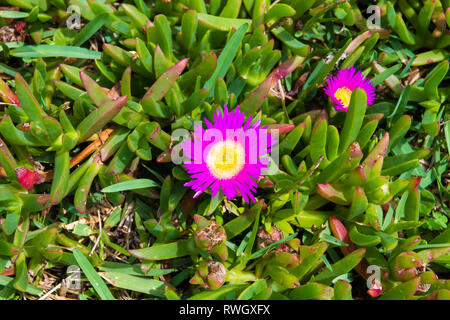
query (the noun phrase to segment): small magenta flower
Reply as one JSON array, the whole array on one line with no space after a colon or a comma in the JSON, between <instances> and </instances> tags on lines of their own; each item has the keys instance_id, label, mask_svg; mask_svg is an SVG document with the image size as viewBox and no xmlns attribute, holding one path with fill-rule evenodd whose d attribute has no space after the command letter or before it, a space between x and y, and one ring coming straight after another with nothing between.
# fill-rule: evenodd
<instances>
[{"instance_id":1,"label":"small magenta flower","mask_svg":"<svg viewBox=\"0 0 450 320\"><path fill-rule=\"evenodd\" d=\"M205 119L207 129L203 130L202 124L194 125L193 140L184 140L182 146L185 159L184 165L192 179L184 185L189 186L196 192L194 198L199 196L210 186L213 197L220 191L229 199L236 197L240 193L246 203L250 199L256 203L253 193L256 193L257 180L263 176L262 171L268 169L269 158L265 157L271 151L270 147L276 143L275 136L268 132L267 127L260 128L260 120L251 125L252 120L251 116L244 122L245 114L239 111L239 106L234 110L229 112L226 104L223 113L218 110L214 115L214 124Z\"/></svg>"},{"instance_id":2,"label":"small magenta flower","mask_svg":"<svg viewBox=\"0 0 450 320\"><path fill-rule=\"evenodd\" d=\"M35 171L30 170L24 167L19 167L15 169L18 180L20 184L24 187L29 190L33 189L34 185L40 183L41 179L38 173Z\"/></svg>"},{"instance_id":3,"label":"small magenta flower","mask_svg":"<svg viewBox=\"0 0 450 320\"><path fill-rule=\"evenodd\" d=\"M369 79L365 78L361 71L356 72L355 68L352 66L351 68L339 70L338 74L334 77L329 77L327 80L328 84L326 88L324 88L325 92L331 99L336 110L341 110L348 111L351 95L355 88L360 88L364 90L367 96L367 105L372 105L375 99L375 88Z\"/></svg>"}]
</instances>

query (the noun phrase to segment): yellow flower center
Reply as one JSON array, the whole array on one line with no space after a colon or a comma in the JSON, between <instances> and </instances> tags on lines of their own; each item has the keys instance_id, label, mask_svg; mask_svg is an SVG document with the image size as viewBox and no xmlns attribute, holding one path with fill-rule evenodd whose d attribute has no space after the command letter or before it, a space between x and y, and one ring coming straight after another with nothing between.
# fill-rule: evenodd
<instances>
[{"instance_id":1,"label":"yellow flower center","mask_svg":"<svg viewBox=\"0 0 450 320\"><path fill-rule=\"evenodd\" d=\"M212 175L218 179L224 180L225 179L230 179L236 176L242 169L244 165L245 161L245 152L243 146L239 143L230 140L226 140L217 143L212 146L206 157L206 164Z\"/></svg>"},{"instance_id":2,"label":"yellow flower center","mask_svg":"<svg viewBox=\"0 0 450 320\"><path fill-rule=\"evenodd\" d=\"M346 107L350 106L349 105L352 92L351 90L346 87L342 87L342 88L337 89L335 93L335 97L340 100L342 104Z\"/></svg>"}]
</instances>

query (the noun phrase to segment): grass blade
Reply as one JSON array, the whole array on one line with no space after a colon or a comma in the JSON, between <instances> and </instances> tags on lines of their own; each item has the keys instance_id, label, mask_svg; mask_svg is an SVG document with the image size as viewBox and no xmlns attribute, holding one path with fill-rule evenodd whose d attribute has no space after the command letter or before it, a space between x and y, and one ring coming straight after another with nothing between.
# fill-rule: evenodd
<instances>
[{"instance_id":1,"label":"grass blade","mask_svg":"<svg viewBox=\"0 0 450 320\"><path fill-rule=\"evenodd\" d=\"M102 300L115 300L114 296L113 296L104 282L99 275L92 266L88 260L76 247L73 251L74 256L78 264L87 278Z\"/></svg>"},{"instance_id":2,"label":"grass blade","mask_svg":"<svg viewBox=\"0 0 450 320\"><path fill-rule=\"evenodd\" d=\"M148 179L137 179L135 180L127 181L116 183L118 184L111 185L102 189L101 192L108 193L117 192L121 191L139 189L153 187L159 186L155 181Z\"/></svg>"},{"instance_id":3,"label":"grass blade","mask_svg":"<svg viewBox=\"0 0 450 320\"><path fill-rule=\"evenodd\" d=\"M80 31L74 39L73 42L73 46L78 47L80 46L96 33L99 29L103 26L106 19L107 15L106 13L103 13L92 20Z\"/></svg>"},{"instance_id":4,"label":"grass blade","mask_svg":"<svg viewBox=\"0 0 450 320\"><path fill-rule=\"evenodd\" d=\"M210 95L213 95L214 89L215 84L218 77L224 78L238 50L248 27L248 24L242 24L232 36L225 46L217 61L217 66L213 74L209 80L205 84L203 88L210 90Z\"/></svg>"},{"instance_id":5,"label":"grass blade","mask_svg":"<svg viewBox=\"0 0 450 320\"><path fill-rule=\"evenodd\" d=\"M11 50L10 53L12 56L24 58L36 58L40 57L44 58L49 57L68 57L86 59L101 59L101 52L95 51L80 47L57 45L27 45L22 47Z\"/></svg>"}]
</instances>

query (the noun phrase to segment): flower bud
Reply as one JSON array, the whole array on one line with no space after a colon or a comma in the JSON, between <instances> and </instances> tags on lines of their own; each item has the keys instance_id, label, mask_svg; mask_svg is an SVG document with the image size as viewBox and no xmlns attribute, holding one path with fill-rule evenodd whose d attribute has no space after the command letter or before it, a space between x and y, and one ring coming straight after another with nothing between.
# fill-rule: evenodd
<instances>
[{"instance_id":1,"label":"flower bud","mask_svg":"<svg viewBox=\"0 0 450 320\"><path fill-rule=\"evenodd\" d=\"M191 284L196 284L200 285L206 289L214 290L220 288L224 284L226 277L227 272L223 264L219 262L210 260L211 261L203 261L199 263L197 270L193 277L190 281Z\"/></svg>"},{"instance_id":2,"label":"flower bud","mask_svg":"<svg viewBox=\"0 0 450 320\"><path fill-rule=\"evenodd\" d=\"M423 269L425 265L423 261L417 253L410 251L412 252L403 252L398 255L394 260L392 264L391 268L396 279L402 281L407 281L414 278L418 276Z\"/></svg>"},{"instance_id":3,"label":"flower bud","mask_svg":"<svg viewBox=\"0 0 450 320\"><path fill-rule=\"evenodd\" d=\"M275 242L279 241L283 238L283 234L281 230L275 225L273 225L272 230L270 233L264 229L265 228L260 227L257 235L257 241L258 249L261 249Z\"/></svg>"},{"instance_id":4,"label":"flower bud","mask_svg":"<svg viewBox=\"0 0 450 320\"><path fill-rule=\"evenodd\" d=\"M226 238L226 234L225 229L214 221L210 221L202 217L196 216L194 218L197 224L197 229L194 236L195 241L198 247L203 250L216 256L224 261L227 259L227 249L225 244Z\"/></svg>"},{"instance_id":5,"label":"flower bud","mask_svg":"<svg viewBox=\"0 0 450 320\"><path fill-rule=\"evenodd\" d=\"M373 280L372 282L372 286L367 292L371 297L375 298L379 296L382 292L383 288L380 282L376 280Z\"/></svg>"}]
</instances>

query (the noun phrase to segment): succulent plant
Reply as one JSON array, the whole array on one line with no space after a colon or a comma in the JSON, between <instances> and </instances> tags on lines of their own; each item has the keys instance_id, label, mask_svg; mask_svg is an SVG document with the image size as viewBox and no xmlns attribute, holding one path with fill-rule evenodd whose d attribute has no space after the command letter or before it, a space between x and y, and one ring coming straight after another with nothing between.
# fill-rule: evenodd
<instances>
[{"instance_id":1,"label":"succulent plant","mask_svg":"<svg viewBox=\"0 0 450 320\"><path fill-rule=\"evenodd\" d=\"M196 245L201 249L213 254L215 256L224 261L228 260L227 259L227 249L225 244L226 238L226 234L225 229L214 221L209 221L202 217L198 216L193 216L197 224L197 229L194 237Z\"/></svg>"},{"instance_id":2,"label":"succulent plant","mask_svg":"<svg viewBox=\"0 0 450 320\"><path fill-rule=\"evenodd\" d=\"M368 1L256 0L173 0L167 1L5 0L0 11L0 182L0 297L7 299L42 297L48 289L40 285L46 269L63 270L77 264L88 280L75 298L112 299L121 297L124 289L131 298L184 299L306 299L329 300L370 299L450 299L450 283L445 277L450 266L449 187L450 116L449 111L450 2L445 0L375 1L378 26L369 24ZM279 134L276 140L262 138L246 149L244 139L211 144L213 152L205 148L200 166L176 161L185 157L186 141L193 141L208 128L228 129L237 127ZM241 163L262 141L269 142L257 168ZM237 163L220 162L229 153Z\"/></svg>"},{"instance_id":3,"label":"succulent plant","mask_svg":"<svg viewBox=\"0 0 450 320\"><path fill-rule=\"evenodd\" d=\"M199 265L196 272L189 282L192 284L197 284L202 286L206 289L214 290L220 288L224 284L226 277L226 270L222 263L217 261L213 261L209 260L210 261L202 261Z\"/></svg>"}]
</instances>

